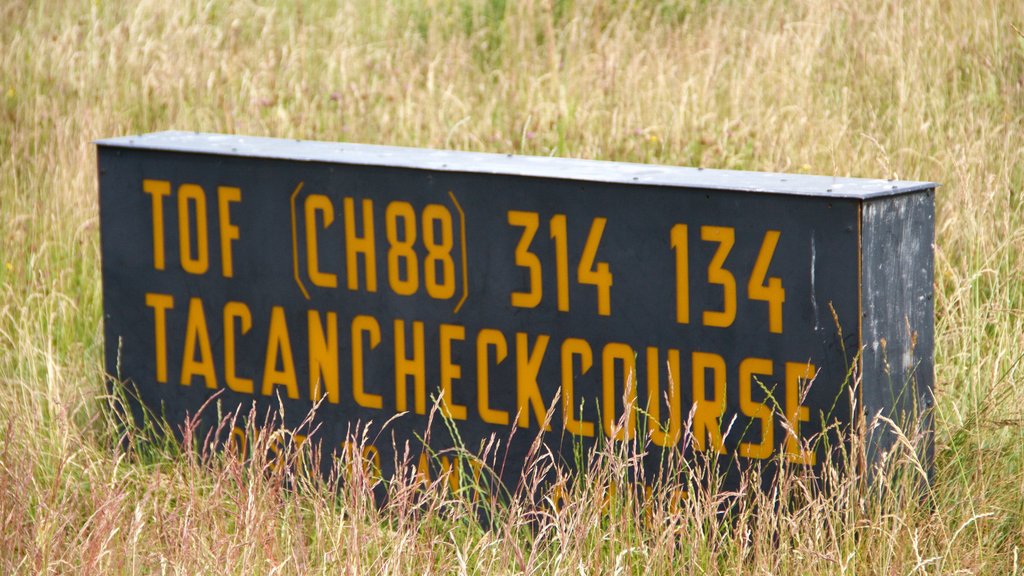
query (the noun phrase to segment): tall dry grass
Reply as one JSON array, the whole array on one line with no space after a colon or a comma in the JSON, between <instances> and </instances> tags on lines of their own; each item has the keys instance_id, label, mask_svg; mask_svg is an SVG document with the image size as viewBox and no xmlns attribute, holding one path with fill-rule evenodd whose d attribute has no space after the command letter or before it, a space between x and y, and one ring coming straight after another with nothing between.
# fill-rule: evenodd
<instances>
[{"instance_id":1,"label":"tall dry grass","mask_svg":"<svg viewBox=\"0 0 1024 576\"><path fill-rule=\"evenodd\" d=\"M1024 4L1011 0L952 1L530 0L200 2L13 2L0 7L0 572L113 573L527 573L1016 574L1024 541L1024 79ZM609 488L623 472L623 458L605 454L585 482L568 482L562 506L550 507L543 490L499 507L493 527L481 528L471 491L452 495L440 482L426 489L403 477L391 483L392 501L381 511L371 505L368 478L344 465L334 478L307 477L258 459L247 464L170 444L120 444L102 403L100 298L94 138L174 128L193 130L748 169L939 180L936 255L936 459L932 488L921 498L907 450L893 454L883 481L869 487L859 478L836 478L828 495L806 496L800 478L788 479L778 495L697 493L678 506L666 498L649 503ZM737 505L729 522L719 517L722 497Z\"/></svg>"}]
</instances>

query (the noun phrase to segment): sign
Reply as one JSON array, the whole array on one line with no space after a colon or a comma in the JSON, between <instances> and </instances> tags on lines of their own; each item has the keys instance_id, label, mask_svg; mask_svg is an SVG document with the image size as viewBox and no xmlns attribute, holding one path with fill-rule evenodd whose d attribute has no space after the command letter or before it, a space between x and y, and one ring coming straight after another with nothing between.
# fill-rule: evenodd
<instances>
[{"instance_id":1,"label":"sign","mask_svg":"<svg viewBox=\"0 0 1024 576\"><path fill-rule=\"evenodd\" d=\"M368 426L372 446L363 448L386 475L408 464L427 476L450 464L446 449L458 445L473 454L490 445L489 468L513 486L538 437L567 465L603 441L638 447L653 478L667 459L712 457L726 463L727 484L740 468L788 463L813 470L860 419L881 413L895 420L931 405L933 314L932 295L933 183L757 173L172 132L98 141L107 373L136 397L136 417L145 408L179 428L216 394L217 407L202 412L203 426L214 428L219 414L283 415L283 424L296 429L316 405L311 437L327 457L344 449L357 425ZM880 436L873 451L891 442Z\"/></svg>"}]
</instances>

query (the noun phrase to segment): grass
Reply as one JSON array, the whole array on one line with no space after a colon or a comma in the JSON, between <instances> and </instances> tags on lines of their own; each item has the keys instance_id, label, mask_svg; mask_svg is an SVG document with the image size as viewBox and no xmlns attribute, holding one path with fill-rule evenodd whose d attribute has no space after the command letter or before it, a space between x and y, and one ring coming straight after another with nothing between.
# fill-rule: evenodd
<instances>
[{"instance_id":1,"label":"grass","mask_svg":"<svg viewBox=\"0 0 1024 576\"><path fill-rule=\"evenodd\" d=\"M642 0L434 0L281 2L12 2L0 4L0 571L6 573L498 573L1017 574L1024 545L1024 103L1024 4L1012 0L881 2ZM869 487L858 477L834 478L828 495L808 495L803 479L787 478L776 495L696 493L680 505L666 497L649 504L622 490L609 496L626 463L614 453L598 459L587 482L566 481L560 508L549 505L555 494L539 490L511 500L489 531L476 524L472 490L452 496L439 480L424 489L409 477L389 484L393 498L382 511L370 505L371 476L350 467L327 479L304 476L257 459L244 467L228 456L203 456L201 448L117 442L104 403L94 138L175 129L734 168L939 181L936 249L936 467L927 499L916 492L909 452L895 453L883 481ZM735 504L733 521L719 518L723 497Z\"/></svg>"}]
</instances>

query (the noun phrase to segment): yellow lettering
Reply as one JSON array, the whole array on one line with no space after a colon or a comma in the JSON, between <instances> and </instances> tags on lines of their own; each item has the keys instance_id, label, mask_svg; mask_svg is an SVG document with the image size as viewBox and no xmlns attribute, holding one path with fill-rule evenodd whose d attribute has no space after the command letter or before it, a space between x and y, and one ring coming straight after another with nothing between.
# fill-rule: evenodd
<instances>
[{"instance_id":1,"label":"yellow lettering","mask_svg":"<svg viewBox=\"0 0 1024 576\"><path fill-rule=\"evenodd\" d=\"M447 476L450 490L454 493L458 492L460 485L460 467L461 459L457 457L450 458L442 455L439 459L441 467L441 477Z\"/></svg>"},{"instance_id":2,"label":"yellow lettering","mask_svg":"<svg viewBox=\"0 0 1024 576\"><path fill-rule=\"evenodd\" d=\"M723 289L723 309L719 311L706 310L703 314L703 321L706 326L721 327L730 327L735 319L736 309L736 283L733 274L722 267L734 244L734 229L729 227L701 226L701 240L717 242L719 246L708 266L708 279L709 283L722 285Z\"/></svg>"},{"instance_id":3,"label":"yellow lettering","mask_svg":"<svg viewBox=\"0 0 1024 576\"><path fill-rule=\"evenodd\" d=\"M452 341L463 341L465 337L465 327L456 325L442 324L440 328L440 360L441 382L443 401L442 409L447 417L462 420L467 420L467 406L456 404L453 399L452 390L453 381L461 379L461 365L454 363L452 359Z\"/></svg>"},{"instance_id":4,"label":"yellow lettering","mask_svg":"<svg viewBox=\"0 0 1024 576\"><path fill-rule=\"evenodd\" d=\"M366 444L361 451L361 455L365 464L368 468L367 473L371 481L375 481L380 480L382 476L381 469L381 459L379 451L374 444Z\"/></svg>"},{"instance_id":5,"label":"yellow lettering","mask_svg":"<svg viewBox=\"0 0 1024 576\"><path fill-rule=\"evenodd\" d=\"M789 427L786 442L787 459L791 462L814 466L816 462L816 453L812 450L806 450L801 447L800 423L810 421L809 408L800 404L804 392L802 383L814 380L816 370L815 366L809 363L786 362L786 416Z\"/></svg>"},{"instance_id":6,"label":"yellow lettering","mask_svg":"<svg viewBox=\"0 0 1024 576\"><path fill-rule=\"evenodd\" d=\"M785 300L785 292L779 277L766 278L771 260L780 237L780 231L770 230L766 233L748 283L748 295L751 300L759 300L769 302L769 332L774 333L782 333L782 305Z\"/></svg>"},{"instance_id":7,"label":"yellow lettering","mask_svg":"<svg viewBox=\"0 0 1024 576\"><path fill-rule=\"evenodd\" d=\"M334 220L334 208L329 198L321 194L310 194L305 200L304 205L305 215L306 249L308 277L314 285L327 288L337 288L337 274L321 272L319 265L319 258L317 226L317 213L321 213L323 217L323 228L326 229L331 226Z\"/></svg>"},{"instance_id":8,"label":"yellow lettering","mask_svg":"<svg viewBox=\"0 0 1024 576\"><path fill-rule=\"evenodd\" d=\"M591 369L593 362L592 350L585 340L570 337L563 342L561 350L562 374L562 401L564 429L576 436L594 437L594 423L582 419L582 414L578 420L575 414L574 382L576 377L574 373L574 358L579 357L581 366L580 376L584 375Z\"/></svg>"},{"instance_id":9,"label":"yellow lettering","mask_svg":"<svg viewBox=\"0 0 1024 576\"><path fill-rule=\"evenodd\" d=\"M259 433L256 437L258 446L260 438L267 438L265 444L267 451L273 453L267 458L271 471L278 472L285 463L286 453L282 435L264 431Z\"/></svg>"},{"instance_id":10,"label":"yellow lettering","mask_svg":"<svg viewBox=\"0 0 1024 576\"><path fill-rule=\"evenodd\" d=\"M686 224L677 224L671 229L670 238L671 245L676 254L676 322L682 324L688 324L690 316L689 283L688 228Z\"/></svg>"},{"instance_id":11,"label":"yellow lettering","mask_svg":"<svg viewBox=\"0 0 1024 576\"><path fill-rule=\"evenodd\" d=\"M409 202L394 201L389 203L385 211L386 227L386 234L389 245L388 256L388 267L389 281L392 291L400 295L413 295L418 289L418 264L417 255L413 247L417 237L415 211ZM401 238L399 238L399 230L398 223L399 219L403 222ZM404 261L406 278L402 279L401 270Z\"/></svg>"},{"instance_id":12,"label":"yellow lettering","mask_svg":"<svg viewBox=\"0 0 1024 576\"><path fill-rule=\"evenodd\" d=\"M356 218L353 198L345 197L344 202L345 222L347 286L349 290L359 290L359 276L357 256L361 253L364 257L366 269L366 289L370 292L377 292L377 275L373 213L373 202L369 199L363 199L362 204L363 237L356 234Z\"/></svg>"},{"instance_id":13,"label":"yellow lettering","mask_svg":"<svg viewBox=\"0 0 1024 576\"><path fill-rule=\"evenodd\" d=\"M250 310L245 303L232 301L227 303L223 310L225 381L229 389L236 392L250 394L254 393L253 383L251 379L239 377L236 371L237 364L236 359L236 334L235 330L236 320L241 322L241 334L247 334L251 328L252 319Z\"/></svg>"},{"instance_id":14,"label":"yellow lettering","mask_svg":"<svg viewBox=\"0 0 1024 576\"><path fill-rule=\"evenodd\" d=\"M374 444L366 444L361 446L356 442L346 440L341 443L343 459L347 462L351 474L360 474L365 475L368 480L373 481L379 480L381 476L381 460L379 451Z\"/></svg>"},{"instance_id":15,"label":"yellow lettering","mask_svg":"<svg viewBox=\"0 0 1024 576\"><path fill-rule=\"evenodd\" d=\"M163 383L167 383L167 346L166 323L166 311L173 308L173 297L165 294L146 293L146 306L154 309L155 355L156 381Z\"/></svg>"},{"instance_id":16,"label":"yellow lettering","mask_svg":"<svg viewBox=\"0 0 1024 576\"><path fill-rule=\"evenodd\" d=\"M542 270L539 258L533 253L529 249L539 227L539 218L537 212L528 212L511 210L506 214L509 225L523 227L523 231L515 250L515 262L516 266L527 269L529 273L529 289L525 292L511 292L511 306L526 308L535 308L541 303L543 291L542 286Z\"/></svg>"},{"instance_id":17,"label":"yellow lettering","mask_svg":"<svg viewBox=\"0 0 1024 576\"><path fill-rule=\"evenodd\" d=\"M423 221L423 243L428 253L424 261L424 283L428 294L433 298L442 300L451 298L455 291L455 265L451 253L453 245L453 231L451 214L445 206L438 204L430 204L425 207L422 215ZM435 231L435 223L440 224L440 240ZM438 280L438 265L442 271Z\"/></svg>"},{"instance_id":18,"label":"yellow lettering","mask_svg":"<svg viewBox=\"0 0 1024 576\"><path fill-rule=\"evenodd\" d=\"M668 490L668 510L670 514L678 514L683 513L687 510L686 501L689 497L688 493L685 489L679 488L673 488Z\"/></svg>"},{"instance_id":19,"label":"yellow lettering","mask_svg":"<svg viewBox=\"0 0 1024 576\"><path fill-rule=\"evenodd\" d=\"M290 399L298 399L298 388L293 356L283 307L274 306L272 310L266 352L262 389L262 394L266 396L272 396L275 386L283 385L286 389L287 395ZM278 357L280 357L281 370L278 369Z\"/></svg>"},{"instance_id":20,"label":"yellow lettering","mask_svg":"<svg viewBox=\"0 0 1024 576\"><path fill-rule=\"evenodd\" d=\"M339 389L339 367L337 313L333 312L326 312L326 331L318 311L308 310L309 375L310 397L313 402L319 401L325 394L329 403L338 404L340 400Z\"/></svg>"},{"instance_id":21,"label":"yellow lettering","mask_svg":"<svg viewBox=\"0 0 1024 576\"><path fill-rule=\"evenodd\" d=\"M244 462L247 455L247 437L245 432L240 426L233 426L229 436L227 451L230 454L232 450L237 457L239 462Z\"/></svg>"},{"instance_id":22,"label":"yellow lettering","mask_svg":"<svg viewBox=\"0 0 1024 576\"><path fill-rule=\"evenodd\" d=\"M647 409L651 439L654 444L663 447L675 447L682 436L681 413L679 388L680 362L680 355L678 350L672 349L668 350L668 364L667 397L669 413L669 423L666 430L661 421L660 409L664 400L660 391L659 376L661 370L659 362L659 356L657 347L647 347L648 405Z\"/></svg>"},{"instance_id":23,"label":"yellow lettering","mask_svg":"<svg viewBox=\"0 0 1024 576\"><path fill-rule=\"evenodd\" d=\"M564 481L563 481L553 486L550 496L550 500L552 507L556 512L560 511L569 504L569 500Z\"/></svg>"},{"instance_id":24,"label":"yellow lettering","mask_svg":"<svg viewBox=\"0 0 1024 576\"><path fill-rule=\"evenodd\" d=\"M557 310L564 312L569 312L569 292L567 227L566 216L562 214L555 214L550 221L550 234L555 244Z\"/></svg>"},{"instance_id":25,"label":"yellow lettering","mask_svg":"<svg viewBox=\"0 0 1024 576\"><path fill-rule=\"evenodd\" d=\"M223 276L227 278L233 277L233 261L232 242L239 239L239 228L231 222L230 213L230 204L240 202L241 198L241 192L239 188L235 187L219 186L218 191L218 208L220 235L222 270Z\"/></svg>"},{"instance_id":26,"label":"yellow lettering","mask_svg":"<svg viewBox=\"0 0 1024 576\"><path fill-rule=\"evenodd\" d=\"M426 452L421 452L418 462L417 469L417 475L421 483L427 484L431 481L431 477L428 456Z\"/></svg>"},{"instance_id":27,"label":"yellow lettering","mask_svg":"<svg viewBox=\"0 0 1024 576\"><path fill-rule=\"evenodd\" d=\"M578 267L578 279L581 284L590 284L595 286L597 290L598 313L602 316L609 316L611 312L610 295L610 289L613 284L613 277L607 262L595 262L598 248L607 220L608 219L599 217L593 220L581 257Z\"/></svg>"},{"instance_id":28,"label":"yellow lettering","mask_svg":"<svg viewBox=\"0 0 1024 576\"><path fill-rule=\"evenodd\" d=\"M190 385L195 375L204 376L207 388L216 389L217 384L206 320L201 299L191 297L189 306L184 353L182 362L181 385ZM198 345L200 358L197 362L194 356Z\"/></svg>"},{"instance_id":29,"label":"yellow lettering","mask_svg":"<svg viewBox=\"0 0 1024 576\"><path fill-rule=\"evenodd\" d=\"M308 436L303 434L293 433L291 438L292 442L293 467L296 472L302 472L306 473L311 472L311 455L310 451L306 449L306 443Z\"/></svg>"},{"instance_id":30,"label":"yellow lettering","mask_svg":"<svg viewBox=\"0 0 1024 576\"><path fill-rule=\"evenodd\" d=\"M711 447L719 453L725 453L724 445L720 428L720 419L725 409L725 392L726 388L725 371L725 361L721 356L711 353L693 352L692 357L693 380L694 416L693 426L694 432L694 442L698 451L703 451L707 449L706 442L710 435L711 441ZM706 372L709 368L713 371L714 399L708 399L706 388Z\"/></svg>"},{"instance_id":31,"label":"yellow lettering","mask_svg":"<svg viewBox=\"0 0 1024 576\"><path fill-rule=\"evenodd\" d=\"M635 435L635 412L637 395L635 381L635 354L631 347L622 343L608 343L602 350L602 383L603 395L602 419L605 436L615 440L623 441L632 439ZM615 374L616 364L621 364L623 368L623 386L624 422L621 426L615 415L615 401L616 397Z\"/></svg>"},{"instance_id":32,"label":"yellow lettering","mask_svg":"<svg viewBox=\"0 0 1024 576\"><path fill-rule=\"evenodd\" d=\"M153 247L154 269L159 270L165 270L164 220L163 213L163 198L170 195L171 191L169 181L159 180L143 179L143 189L144 193L151 195L152 209Z\"/></svg>"},{"instance_id":33,"label":"yellow lettering","mask_svg":"<svg viewBox=\"0 0 1024 576\"><path fill-rule=\"evenodd\" d=\"M755 376L773 376L773 366L771 360L759 358L745 358L739 366L740 408L743 414L751 418L760 420L761 442L756 444L744 442L739 443L739 455L749 458L765 459L770 457L774 441L773 436L774 432L772 418L772 412L769 406L753 400L752 393L755 382L759 381Z\"/></svg>"},{"instance_id":34,"label":"yellow lettering","mask_svg":"<svg viewBox=\"0 0 1024 576\"><path fill-rule=\"evenodd\" d=\"M208 236L208 227L205 192L198 184L182 184L178 190L178 213L180 256L181 267L187 272L196 275L206 273L209 267ZM195 205L196 225L196 254L193 258L189 206L190 202Z\"/></svg>"},{"instance_id":35,"label":"yellow lettering","mask_svg":"<svg viewBox=\"0 0 1024 576\"><path fill-rule=\"evenodd\" d=\"M534 347L530 350L528 335L524 333L516 333L516 366L518 426L522 428L529 428L531 408L539 424L544 423L546 416L546 409L539 391L538 377L543 359L550 337L542 334L537 337ZM545 430L550 431L550 424L545 424Z\"/></svg>"},{"instance_id":36,"label":"yellow lettering","mask_svg":"<svg viewBox=\"0 0 1024 576\"><path fill-rule=\"evenodd\" d=\"M367 334L369 338L369 346L371 350L377 347L381 339L380 327L376 319L367 315L360 315L353 318L351 328L352 366L352 377L353 397L357 404L367 408L380 409L384 406L382 396L366 392L365 387L364 352L363 334Z\"/></svg>"},{"instance_id":37,"label":"yellow lettering","mask_svg":"<svg viewBox=\"0 0 1024 576\"><path fill-rule=\"evenodd\" d=\"M415 411L419 414L426 414L424 322L416 321L412 322L413 334L413 353L411 359L407 354L405 324L402 320L394 320L395 338L394 361L396 380L396 408L400 411L408 411L407 392L407 382L409 377L413 377Z\"/></svg>"},{"instance_id":38,"label":"yellow lettering","mask_svg":"<svg viewBox=\"0 0 1024 576\"><path fill-rule=\"evenodd\" d=\"M480 331L477 337L477 366L478 406L481 418L485 422L497 425L507 425L509 421L509 415L507 411L492 409L490 405L489 380L488 347L495 347L495 365L500 364L505 360L508 354L506 339L500 331L492 329L485 329Z\"/></svg>"}]
</instances>

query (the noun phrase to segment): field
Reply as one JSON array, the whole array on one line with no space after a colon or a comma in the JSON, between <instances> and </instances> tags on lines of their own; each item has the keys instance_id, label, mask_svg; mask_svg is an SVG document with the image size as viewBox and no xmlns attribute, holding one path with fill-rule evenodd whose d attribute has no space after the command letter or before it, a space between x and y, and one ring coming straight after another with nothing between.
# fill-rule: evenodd
<instances>
[{"instance_id":1,"label":"field","mask_svg":"<svg viewBox=\"0 0 1024 576\"><path fill-rule=\"evenodd\" d=\"M33 2L15 0L0 4L0 573L281 573L343 573L1018 574L1024 561L1024 5L1018 1L619 0L227 1ZM828 494L811 493L798 477L785 480L776 495L695 493L681 505L647 502L608 489L625 464L613 454L602 459L586 480L568 483L561 507L543 489L493 508L493 526L480 527L475 494L396 480L388 506L373 507L365 474L343 469L344 480L309 478L258 461L242 467L235 460L168 443L118 442L103 383L100 263L94 138L172 129L741 169L937 181L935 469L930 489L922 493L913 448L921 439L905 437L874 485L857 476L833 479ZM728 522L718 517L723 497L736 505Z\"/></svg>"}]
</instances>

